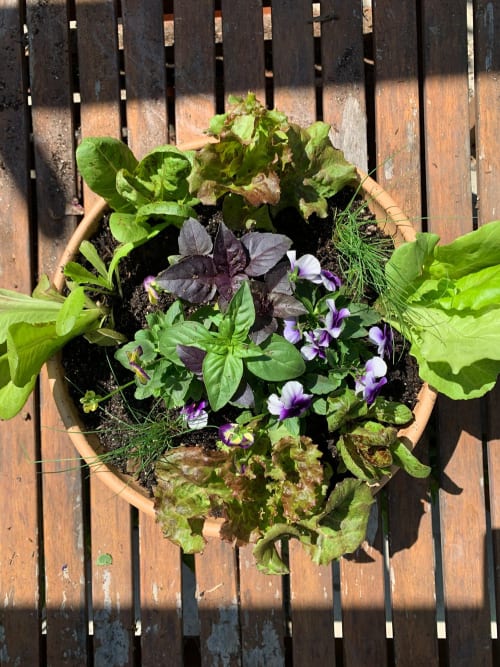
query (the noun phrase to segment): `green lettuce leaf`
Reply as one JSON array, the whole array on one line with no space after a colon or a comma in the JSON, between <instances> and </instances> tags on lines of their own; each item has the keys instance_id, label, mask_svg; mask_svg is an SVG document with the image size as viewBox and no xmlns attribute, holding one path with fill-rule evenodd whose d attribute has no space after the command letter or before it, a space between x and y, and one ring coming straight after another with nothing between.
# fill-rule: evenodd
<instances>
[{"instance_id":1,"label":"green lettuce leaf","mask_svg":"<svg viewBox=\"0 0 500 667\"><path fill-rule=\"evenodd\" d=\"M408 339L411 345L410 352L418 360L420 376L438 391L454 399L479 398L492 388L500 371L500 221L495 221L460 237L448 245L437 246L439 238L433 234L419 233L415 242L404 244L395 250L386 266L389 289L378 302L386 319Z\"/></svg>"}]
</instances>

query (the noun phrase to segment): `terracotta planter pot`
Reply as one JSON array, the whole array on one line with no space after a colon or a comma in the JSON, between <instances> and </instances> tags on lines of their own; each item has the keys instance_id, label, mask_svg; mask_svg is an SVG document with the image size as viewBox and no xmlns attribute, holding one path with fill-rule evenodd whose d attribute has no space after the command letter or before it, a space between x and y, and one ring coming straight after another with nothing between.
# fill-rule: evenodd
<instances>
[{"instance_id":1,"label":"terracotta planter pot","mask_svg":"<svg viewBox=\"0 0 500 667\"><path fill-rule=\"evenodd\" d=\"M100 444L98 438L93 434L86 434L77 409L69 394L67 385L64 378L64 370L59 356L55 356L47 364L50 386L63 423L73 443L81 456L89 465L92 473L100 478L111 491L146 514L155 517L155 511L153 501L144 488L127 476L99 461ZM358 170L361 186L361 191L383 230L395 239L396 244L414 240L416 232L410 221L387 193L371 178ZM413 449L419 440L430 417L436 398L436 393L425 383L420 391L414 410L414 421L407 427L399 431L399 435L404 438L409 448ZM77 256L80 243L91 236L95 232L106 209L106 203L102 199L85 215L68 244L58 264L62 266ZM205 523L204 533L206 537L218 535L222 520L208 519ZM53 281L58 290L62 290L64 283L64 275L58 271ZM374 492L380 489L389 479L384 479L378 486L374 487Z\"/></svg>"}]
</instances>

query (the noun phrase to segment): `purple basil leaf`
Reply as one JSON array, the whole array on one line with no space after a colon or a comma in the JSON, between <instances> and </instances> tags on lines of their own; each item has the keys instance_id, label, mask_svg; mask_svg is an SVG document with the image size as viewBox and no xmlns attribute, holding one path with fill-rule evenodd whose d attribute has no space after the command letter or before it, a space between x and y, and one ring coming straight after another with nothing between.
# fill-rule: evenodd
<instances>
[{"instance_id":1,"label":"purple basil leaf","mask_svg":"<svg viewBox=\"0 0 500 667\"><path fill-rule=\"evenodd\" d=\"M274 316L281 318L297 317L307 313L307 309L303 306L301 302L296 299L292 296L273 291L269 294L269 298L272 304L272 311Z\"/></svg>"},{"instance_id":2,"label":"purple basil leaf","mask_svg":"<svg viewBox=\"0 0 500 667\"><path fill-rule=\"evenodd\" d=\"M259 345L265 341L269 336L277 331L277 323L276 319L266 314L262 315L257 315L249 335L250 339L256 344Z\"/></svg>"},{"instance_id":3,"label":"purple basil leaf","mask_svg":"<svg viewBox=\"0 0 500 667\"><path fill-rule=\"evenodd\" d=\"M231 231L227 228L225 224L221 222L215 238L213 258L216 269L219 274L226 274L230 277L243 273L248 262L246 251L242 244Z\"/></svg>"},{"instance_id":4,"label":"purple basil leaf","mask_svg":"<svg viewBox=\"0 0 500 667\"><path fill-rule=\"evenodd\" d=\"M189 218L184 223L180 231L178 240L179 248L179 253L184 257L192 255L208 255L211 253L213 246L211 238L205 228L195 218Z\"/></svg>"},{"instance_id":5,"label":"purple basil leaf","mask_svg":"<svg viewBox=\"0 0 500 667\"><path fill-rule=\"evenodd\" d=\"M292 284L289 278L290 264L289 260L285 260L280 262L267 273L265 277L265 283L269 291L272 292L276 291L282 294L287 294L291 295L293 292Z\"/></svg>"},{"instance_id":6,"label":"purple basil leaf","mask_svg":"<svg viewBox=\"0 0 500 667\"><path fill-rule=\"evenodd\" d=\"M215 283L216 271L214 263L212 259L206 256L196 256L188 257L159 273L155 280L156 284L163 289L168 291L180 298L195 304L211 301L216 291Z\"/></svg>"},{"instance_id":7,"label":"purple basil leaf","mask_svg":"<svg viewBox=\"0 0 500 667\"><path fill-rule=\"evenodd\" d=\"M246 247L250 260L244 271L250 276L262 276L274 267L292 245L292 240L282 234L269 233L251 232L241 237L241 243Z\"/></svg>"},{"instance_id":8,"label":"purple basil leaf","mask_svg":"<svg viewBox=\"0 0 500 667\"><path fill-rule=\"evenodd\" d=\"M202 379L202 364L206 353L205 351L193 346L177 345L176 350L179 357L188 370L192 372L200 379Z\"/></svg>"},{"instance_id":9,"label":"purple basil leaf","mask_svg":"<svg viewBox=\"0 0 500 667\"><path fill-rule=\"evenodd\" d=\"M242 380L236 392L232 398L231 403L243 408L249 408L254 406L254 396L253 391L251 387L246 381Z\"/></svg>"}]
</instances>

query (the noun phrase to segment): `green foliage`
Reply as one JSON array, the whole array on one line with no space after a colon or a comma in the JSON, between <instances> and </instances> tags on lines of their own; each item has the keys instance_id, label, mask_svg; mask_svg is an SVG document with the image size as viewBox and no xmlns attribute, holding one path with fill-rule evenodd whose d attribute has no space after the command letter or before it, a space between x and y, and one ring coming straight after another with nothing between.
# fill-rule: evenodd
<instances>
[{"instance_id":1,"label":"green foliage","mask_svg":"<svg viewBox=\"0 0 500 667\"><path fill-rule=\"evenodd\" d=\"M446 245L437 245L439 238L434 234L417 234L416 241L402 245L393 254L386 267L388 288L379 300L380 308L391 325L400 330L411 344L410 352L418 360L420 376L438 391L454 399L479 398L492 388L500 371L500 329L498 325L500 316L500 220L488 224ZM395 311L393 303L397 303L397 315Z\"/></svg>"},{"instance_id":2,"label":"green foliage","mask_svg":"<svg viewBox=\"0 0 500 667\"><path fill-rule=\"evenodd\" d=\"M225 406L235 395L243 378L252 385L252 376L269 381L279 381L294 378L303 372L305 365L299 351L281 336L275 334L261 345L255 344L248 336L255 318L255 311L248 281L244 281L240 286L224 314L206 308L205 315L210 314L215 325L208 329L204 323L184 319L176 304L164 320L160 314L155 318L149 333L139 331L134 341L118 351L116 357L126 367L130 366L128 353L140 346L142 350L141 361L146 372L152 377L151 389L160 384L162 395L169 394L168 402L172 405L172 378L179 390L178 397L174 402L178 407L186 401L188 393L196 383L196 372L186 373L186 367L178 352L179 347L194 348L202 352L201 370L205 389L212 409L216 411ZM170 380L166 387L164 381L168 376Z\"/></svg>"},{"instance_id":3,"label":"green foliage","mask_svg":"<svg viewBox=\"0 0 500 667\"><path fill-rule=\"evenodd\" d=\"M305 129L289 122L285 115L275 110L268 110L257 101L254 94L250 93L246 98L230 97L231 108L224 114L215 116L208 130L219 141L208 144L196 153L192 172L189 178L191 188L204 203L213 204L225 194L231 195L224 203L227 219L243 225L246 220L252 220L261 226L272 228L271 218L261 209L268 204L274 211L291 206L296 207L306 219L313 213L325 218L327 213L327 200L346 186L357 183L355 167L346 161L341 151L334 148L328 138L329 125L318 122Z\"/></svg>"},{"instance_id":4,"label":"green foliage","mask_svg":"<svg viewBox=\"0 0 500 667\"><path fill-rule=\"evenodd\" d=\"M76 157L79 170L90 188L105 199L114 212L110 219L110 227L114 237L129 251L152 238L168 224L180 226L185 219L194 214L193 206L199 201L191 196L187 179L191 171L193 153L181 151L175 147L167 145L155 148L139 162L124 143L111 137L91 137L83 140L77 148Z\"/></svg>"},{"instance_id":5,"label":"green foliage","mask_svg":"<svg viewBox=\"0 0 500 667\"><path fill-rule=\"evenodd\" d=\"M92 303L85 294L83 287L78 287L65 298L58 294L49 284L48 278L44 275L33 296L24 295L5 289L0 289L0 419L9 419L19 413L33 389L38 375L44 363L74 337L98 330L105 313L103 309Z\"/></svg>"},{"instance_id":6,"label":"green foliage","mask_svg":"<svg viewBox=\"0 0 500 667\"><path fill-rule=\"evenodd\" d=\"M259 569L267 573L286 573L286 567L276 549L276 544L284 537L294 537L302 542L316 563L325 564L345 553L353 552L364 539L372 498L370 489L357 480L349 479L339 483L326 501L325 494L330 474L320 461L321 454L317 446L307 437L286 437L272 444L263 434L252 447L252 455L239 448L203 452L199 448L181 447L168 451L156 465L157 482L155 500L159 521L166 536L188 553L202 550L205 543L202 532L205 519L211 512L222 513L225 518L221 531L225 539L247 541L257 539L254 551Z\"/></svg>"}]
</instances>

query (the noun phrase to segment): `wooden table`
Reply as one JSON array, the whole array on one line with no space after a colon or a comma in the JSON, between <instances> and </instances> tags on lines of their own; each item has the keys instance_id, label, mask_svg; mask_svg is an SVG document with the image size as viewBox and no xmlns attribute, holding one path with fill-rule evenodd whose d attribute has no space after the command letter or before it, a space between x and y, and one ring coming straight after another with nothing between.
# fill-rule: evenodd
<instances>
[{"instance_id":1,"label":"wooden table","mask_svg":"<svg viewBox=\"0 0 500 667\"><path fill-rule=\"evenodd\" d=\"M27 291L33 286L40 269L54 272L63 246L79 220L74 200L91 207L92 194L82 190L73 158L79 138L96 134L123 137L139 157L155 144L199 138L213 112L222 111L228 94L253 91L303 124L319 118L331 123L334 142L360 167L372 171L418 227L438 232L444 241L500 216L500 0L474 1L474 76L470 75L472 23L465 0L375 0L371 3L351 0L272 0L233 0L200 0L158 1L122 0L119 13L113 0L0 0L0 280L2 287ZM161 538L157 524L140 516L83 469L53 409L44 377L36 394L16 420L0 425L0 665L33 666L213 665L253 667L339 665L362 667L440 665L472 667L499 664L496 618L500 580L500 414L497 390L486 399L457 404L441 398L419 454L434 464L433 481L415 481L400 472L380 499L370 547L328 569L315 567L291 544L289 578L261 576L253 567L251 551L212 541L195 562L195 576L182 562L179 550Z\"/></svg>"}]
</instances>

